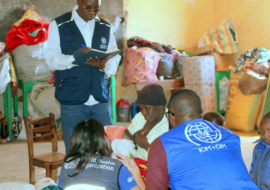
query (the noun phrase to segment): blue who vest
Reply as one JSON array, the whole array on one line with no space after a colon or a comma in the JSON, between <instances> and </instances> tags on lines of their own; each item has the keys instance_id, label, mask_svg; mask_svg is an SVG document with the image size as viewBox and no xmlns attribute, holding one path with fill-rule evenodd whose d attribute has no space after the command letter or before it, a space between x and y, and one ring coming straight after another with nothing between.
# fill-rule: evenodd
<instances>
[{"instance_id":1,"label":"blue who vest","mask_svg":"<svg viewBox=\"0 0 270 190\"><path fill-rule=\"evenodd\" d=\"M239 136L224 128L212 123L206 121L202 119L195 119L181 124L170 130L166 133L159 137L164 147L166 153L168 166L168 172L170 179L171 190L226 190L231 189L237 190L258 189L247 172L247 169L243 161L240 148L240 140Z\"/></svg>"},{"instance_id":2,"label":"blue who vest","mask_svg":"<svg viewBox=\"0 0 270 190\"><path fill-rule=\"evenodd\" d=\"M85 103L89 99L90 93L99 102L106 102L110 101L110 83L108 82L106 74L98 69L88 65L84 66L76 66L69 69L63 70L59 70L55 72L55 85L56 89L55 94L56 99L62 104L67 105L76 105ZM55 19L58 26L60 38L60 43L61 49L63 54L68 55L72 55L77 49L81 48L81 44L86 45L83 37L74 20L70 20L72 15L71 12L69 12ZM102 19L100 20L95 20L95 26L92 43L92 48L97 50L106 51L107 49L110 37L110 25Z\"/></svg>"},{"instance_id":3,"label":"blue who vest","mask_svg":"<svg viewBox=\"0 0 270 190\"><path fill-rule=\"evenodd\" d=\"M118 160L103 156L102 158L98 155L93 155L89 162L86 166L84 170L83 170L77 175L73 177L68 176L75 173L78 160L73 161L70 163L64 163L62 164L61 175L61 181L63 188L76 184L86 184L99 186L104 187L109 190L112 189L116 190L120 190L119 183L118 184L120 170L123 165L122 162L118 161Z\"/></svg>"}]
</instances>

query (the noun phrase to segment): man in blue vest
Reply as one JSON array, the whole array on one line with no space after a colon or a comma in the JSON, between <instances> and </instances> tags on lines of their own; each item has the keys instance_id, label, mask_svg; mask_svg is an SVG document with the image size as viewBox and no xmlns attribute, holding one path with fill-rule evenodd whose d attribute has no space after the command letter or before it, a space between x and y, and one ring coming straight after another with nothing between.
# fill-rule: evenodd
<instances>
[{"instance_id":1,"label":"man in blue vest","mask_svg":"<svg viewBox=\"0 0 270 190\"><path fill-rule=\"evenodd\" d=\"M248 173L241 154L240 143L240 137L227 129L202 119L202 112L201 101L199 97L194 91L188 89L184 89L176 92L172 95L169 102L167 115L172 129L162 135L151 144L148 157L148 168L146 178L146 190L167 190L170 184L172 190L233 190L259 189L253 182Z\"/></svg>"},{"instance_id":2,"label":"man in blue vest","mask_svg":"<svg viewBox=\"0 0 270 190\"><path fill-rule=\"evenodd\" d=\"M88 50L84 47L87 47L103 51L112 50L117 50L117 45L111 28L108 23L97 16L98 11L100 10L101 0L77 0L77 4L71 12L66 13L52 21L49 30L48 44L46 51L46 62L51 70L55 70L55 96L61 105L61 113L62 129L67 155L69 152L69 147L72 130L80 121L87 119L96 119L104 125L112 125L110 101L110 85L108 81L108 76L115 75L121 57L118 55L110 59L104 58L103 60L91 58L85 64L81 62L80 66L72 64L75 60L73 53L81 47L84 51Z\"/></svg>"}]
</instances>

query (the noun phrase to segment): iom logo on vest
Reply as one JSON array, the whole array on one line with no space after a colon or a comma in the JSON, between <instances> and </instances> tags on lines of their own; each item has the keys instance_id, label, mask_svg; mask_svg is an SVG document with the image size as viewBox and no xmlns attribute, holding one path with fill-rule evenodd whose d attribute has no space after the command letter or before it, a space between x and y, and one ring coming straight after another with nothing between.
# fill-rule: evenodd
<instances>
[{"instance_id":1,"label":"iom logo on vest","mask_svg":"<svg viewBox=\"0 0 270 190\"><path fill-rule=\"evenodd\" d=\"M103 37L102 36L101 41L100 49L107 49L107 44L106 46L107 41L105 37Z\"/></svg>"},{"instance_id":2,"label":"iom logo on vest","mask_svg":"<svg viewBox=\"0 0 270 190\"><path fill-rule=\"evenodd\" d=\"M198 122L193 125L190 125L190 124L186 126L185 131L186 138L192 143L198 146L202 146L202 143L207 143L212 145L210 145L206 146L198 148L198 149L200 153L218 149L227 148L225 144L214 144L217 143L222 139L222 135L220 131L220 130L210 123L208 123L209 125L203 122Z\"/></svg>"}]
</instances>

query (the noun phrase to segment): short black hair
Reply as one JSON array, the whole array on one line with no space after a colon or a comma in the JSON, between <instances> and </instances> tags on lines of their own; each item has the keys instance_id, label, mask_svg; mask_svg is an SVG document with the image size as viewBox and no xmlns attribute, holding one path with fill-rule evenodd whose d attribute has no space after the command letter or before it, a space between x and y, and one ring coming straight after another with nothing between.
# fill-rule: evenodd
<instances>
[{"instance_id":1,"label":"short black hair","mask_svg":"<svg viewBox=\"0 0 270 190\"><path fill-rule=\"evenodd\" d=\"M220 126L223 126L224 120L223 116L219 113L217 112L208 112L203 115L203 119L209 121L213 123L215 123Z\"/></svg>"},{"instance_id":2,"label":"short black hair","mask_svg":"<svg viewBox=\"0 0 270 190\"><path fill-rule=\"evenodd\" d=\"M270 111L269 111L263 115L262 119L270 119Z\"/></svg>"},{"instance_id":3,"label":"short black hair","mask_svg":"<svg viewBox=\"0 0 270 190\"><path fill-rule=\"evenodd\" d=\"M179 116L186 116L190 117L195 116L199 114L202 114L202 109L200 97L197 94L197 93L189 89L181 89L173 93L169 101L168 107L171 109L173 108L173 111Z\"/></svg>"}]
</instances>

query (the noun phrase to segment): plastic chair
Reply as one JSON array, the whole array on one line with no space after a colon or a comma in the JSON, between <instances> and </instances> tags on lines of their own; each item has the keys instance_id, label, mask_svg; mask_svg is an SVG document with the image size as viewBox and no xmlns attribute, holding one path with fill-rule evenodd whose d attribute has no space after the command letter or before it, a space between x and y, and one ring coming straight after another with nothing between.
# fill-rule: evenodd
<instances>
[{"instance_id":1,"label":"plastic chair","mask_svg":"<svg viewBox=\"0 0 270 190\"><path fill-rule=\"evenodd\" d=\"M29 120L31 119L27 115L24 119L25 126L27 137L28 150L29 162L29 181L31 184L35 184L35 166L41 167L46 169L46 177L52 178L57 183L57 169L59 166L60 168L66 154L58 152L58 147L56 127L55 118L53 113L49 113L49 117ZM34 143L39 141L47 141L45 142L51 141L52 145L52 152L39 155L34 155ZM38 127L34 126L38 125Z\"/></svg>"},{"instance_id":2,"label":"plastic chair","mask_svg":"<svg viewBox=\"0 0 270 190\"><path fill-rule=\"evenodd\" d=\"M26 81L18 80L18 86L21 90L22 88L23 98L23 117L26 117L28 114L28 105L27 107L28 103L27 94L31 92L32 88L37 82L30 81Z\"/></svg>"},{"instance_id":3,"label":"plastic chair","mask_svg":"<svg viewBox=\"0 0 270 190\"><path fill-rule=\"evenodd\" d=\"M18 87L22 89L23 97L23 117L26 117L28 114L28 106L27 94L31 92L32 88L37 82L30 81L26 81L18 80ZM113 123L114 125L116 122L116 106L115 89L115 76L111 76L110 78L111 90L111 106L112 112L111 110Z\"/></svg>"}]
</instances>

